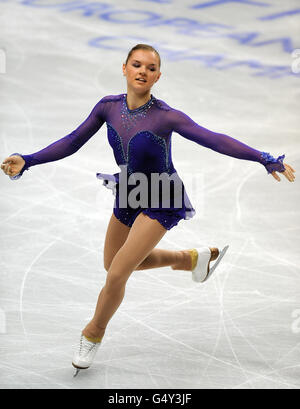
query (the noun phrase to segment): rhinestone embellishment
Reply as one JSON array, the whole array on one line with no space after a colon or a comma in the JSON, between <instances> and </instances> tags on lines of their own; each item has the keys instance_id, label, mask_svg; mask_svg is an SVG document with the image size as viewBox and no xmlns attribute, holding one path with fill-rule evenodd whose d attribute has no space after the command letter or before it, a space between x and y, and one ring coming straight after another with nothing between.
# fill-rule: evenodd
<instances>
[{"instance_id":1,"label":"rhinestone embellishment","mask_svg":"<svg viewBox=\"0 0 300 409\"><path fill-rule=\"evenodd\" d=\"M151 94L151 97L149 101L145 104L144 105L133 110L130 110L127 105L126 96L126 94L123 94L123 100L121 110L121 118L123 127L128 131L129 131L136 126L137 122L145 118L149 109L150 109L154 102L154 98Z\"/></svg>"}]
</instances>

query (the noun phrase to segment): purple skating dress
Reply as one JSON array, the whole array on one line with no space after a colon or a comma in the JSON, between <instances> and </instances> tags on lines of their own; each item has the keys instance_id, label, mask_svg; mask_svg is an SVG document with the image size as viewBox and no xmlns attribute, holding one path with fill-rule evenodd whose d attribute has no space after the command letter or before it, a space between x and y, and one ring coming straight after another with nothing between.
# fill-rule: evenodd
<instances>
[{"instance_id":1,"label":"purple skating dress","mask_svg":"<svg viewBox=\"0 0 300 409\"><path fill-rule=\"evenodd\" d=\"M172 163L171 136L173 131L198 144L220 153L240 159L256 161L264 165L268 173L275 171L282 172L286 169L283 164L284 154L275 159L267 152L256 150L232 137L211 131L199 125L183 112L173 108L152 95L148 102L142 106L132 110L128 108L126 94L105 96L94 107L87 119L77 128L69 134L38 152L28 155L14 153L23 157L25 164L20 173L10 179L19 179L24 171L35 165L58 160L74 153L82 147L101 127L106 121L108 141L113 150L115 160L122 171L114 174L96 173L97 178L103 180L103 185L112 191L115 197L113 212L121 222L131 227L137 215L141 212L156 220L168 230L177 225L180 220L192 218L195 214L195 210L190 201L183 183ZM164 175L164 180L154 182L153 176Z\"/></svg>"}]
</instances>

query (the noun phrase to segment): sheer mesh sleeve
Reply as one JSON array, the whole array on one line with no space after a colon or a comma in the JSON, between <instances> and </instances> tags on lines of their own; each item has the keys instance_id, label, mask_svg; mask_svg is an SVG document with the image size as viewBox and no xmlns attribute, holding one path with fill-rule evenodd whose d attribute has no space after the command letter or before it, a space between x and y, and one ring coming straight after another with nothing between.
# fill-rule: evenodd
<instances>
[{"instance_id":1,"label":"sheer mesh sleeve","mask_svg":"<svg viewBox=\"0 0 300 409\"><path fill-rule=\"evenodd\" d=\"M223 154L245 160L256 161L265 166L267 173L271 173L275 170L281 172L285 170L284 166L282 162L285 156L285 155L280 156L276 159L272 157L269 153L257 150L227 135L211 131L199 125L183 112L173 109L170 113L171 124L174 131L178 133L184 137L201 145Z\"/></svg>"},{"instance_id":2,"label":"sheer mesh sleeve","mask_svg":"<svg viewBox=\"0 0 300 409\"><path fill-rule=\"evenodd\" d=\"M102 99L96 104L91 112L84 122L79 125L74 131L39 151L33 154L25 155L19 153L15 153L11 155L19 155L24 159L25 163L20 173L10 178L14 180L22 176L22 174L32 166L61 159L73 154L81 148L101 127L105 121L105 105Z\"/></svg>"}]
</instances>

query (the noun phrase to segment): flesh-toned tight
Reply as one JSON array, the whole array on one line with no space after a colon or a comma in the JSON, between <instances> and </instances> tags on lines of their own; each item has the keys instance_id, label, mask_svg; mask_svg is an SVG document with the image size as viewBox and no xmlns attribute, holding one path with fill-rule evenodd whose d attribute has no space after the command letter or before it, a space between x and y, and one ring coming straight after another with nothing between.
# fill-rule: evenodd
<instances>
[{"instance_id":1,"label":"flesh-toned tight","mask_svg":"<svg viewBox=\"0 0 300 409\"><path fill-rule=\"evenodd\" d=\"M141 270L169 266L175 270L184 270L191 271L192 267L192 259L189 250L168 250L155 248L164 235L168 230L163 227L157 220L153 219L142 213L140 213L135 220L131 228L120 222L113 213L109 222L104 245L104 266L107 272L106 282L99 295L97 304L94 315L92 319L82 332L87 337L98 342L104 336L105 330L108 323L120 305L124 297L126 283L132 272L136 270Z\"/></svg>"}]
</instances>

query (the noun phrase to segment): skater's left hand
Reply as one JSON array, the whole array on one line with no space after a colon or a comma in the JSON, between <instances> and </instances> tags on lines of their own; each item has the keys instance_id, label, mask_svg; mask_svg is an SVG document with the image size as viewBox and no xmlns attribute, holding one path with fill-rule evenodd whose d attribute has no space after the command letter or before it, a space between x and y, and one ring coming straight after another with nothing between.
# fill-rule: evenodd
<instances>
[{"instance_id":1,"label":"skater's left hand","mask_svg":"<svg viewBox=\"0 0 300 409\"><path fill-rule=\"evenodd\" d=\"M285 167L286 170L283 172L277 172L282 174L291 182L293 182L295 180L295 176L293 172L295 172L295 170L289 165L285 163L283 163ZM280 177L277 175L276 171L273 171L271 174L277 181L281 181Z\"/></svg>"}]
</instances>

